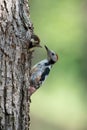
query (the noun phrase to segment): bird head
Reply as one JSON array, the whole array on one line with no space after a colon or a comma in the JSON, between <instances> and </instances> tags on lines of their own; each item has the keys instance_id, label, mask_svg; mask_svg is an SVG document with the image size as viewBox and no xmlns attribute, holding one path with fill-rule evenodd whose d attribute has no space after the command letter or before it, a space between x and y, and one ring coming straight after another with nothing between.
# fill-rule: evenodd
<instances>
[{"instance_id":1,"label":"bird head","mask_svg":"<svg viewBox=\"0 0 87 130\"><path fill-rule=\"evenodd\" d=\"M58 55L53 51L49 49L48 48L45 44L45 48L47 52L48 59L51 63L52 64L56 63L58 59Z\"/></svg>"},{"instance_id":2,"label":"bird head","mask_svg":"<svg viewBox=\"0 0 87 130\"><path fill-rule=\"evenodd\" d=\"M38 36L34 34L32 36L31 34L31 38L30 42L31 42L33 47L42 47L40 44L40 40Z\"/></svg>"}]
</instances>

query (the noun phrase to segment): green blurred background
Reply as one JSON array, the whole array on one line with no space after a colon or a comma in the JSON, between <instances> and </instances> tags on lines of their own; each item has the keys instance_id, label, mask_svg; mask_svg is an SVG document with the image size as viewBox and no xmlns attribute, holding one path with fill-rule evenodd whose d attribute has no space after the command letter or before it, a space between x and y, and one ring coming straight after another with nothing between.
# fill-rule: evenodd
<instances>
[{"instance_id":1,"label":"green blurred background","mask_svg":"<svg viewBox=\"0 0 87 130\"><path fill-rule=\"evenodd\" d=\"M34 25L34 32L40 37L42 45L44 46L45 44L51 49L55 51L59 56L59 60L53 67L49 76L46 81L43 85L32 97L32 101L30 109L31 117L31 130L87 130L87 17L87 4L86 0L31 0L29 1L30 7L31 19ZM42 59L46 58L46 52L44 48L42 49L36 49L33 61L36 63Z\"/></svg>"}]
</instances>

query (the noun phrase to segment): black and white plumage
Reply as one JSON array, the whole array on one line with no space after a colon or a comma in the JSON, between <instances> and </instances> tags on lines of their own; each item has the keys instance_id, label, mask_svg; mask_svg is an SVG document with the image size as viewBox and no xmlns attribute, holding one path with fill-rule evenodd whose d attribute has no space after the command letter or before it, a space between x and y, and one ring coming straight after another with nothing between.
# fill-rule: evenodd
<instances>
[{"instance_id":1,"label":"black and white plumage","mask_svg":"<svg viewBox=\"0 0 87 130\"><path fill-rule=\"evenodd\" d=\"M51 50L50 51L46 45L45 48L47 52L47 59L45 59L41 61L34 66L32 67L31 71L30 82L30 86L29 91L31 96L39 87L40 87L45 80L47 76L48 76L51 69L53 65L57 62L58 58L58 55L54 52Z\"/></svg>"}]
</instances>

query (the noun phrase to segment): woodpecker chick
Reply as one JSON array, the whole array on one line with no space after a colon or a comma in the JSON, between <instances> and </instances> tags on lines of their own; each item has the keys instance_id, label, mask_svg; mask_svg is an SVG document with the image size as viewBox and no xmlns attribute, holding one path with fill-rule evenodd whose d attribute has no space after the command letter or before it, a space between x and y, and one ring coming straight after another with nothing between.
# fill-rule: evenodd
<instances>
[{"instance_id":1,"label":"woodpecker chick","mask_svg":"<svg viewBox=\"0 0 87 130\"><path fill-rule=\"evenodd\" d=\"M58 58L58 55L56 53L49 49L48 48L46 45L45 48L47 52L47 59L45 59L41 61L35 65L34 64L34 68L33 66L30 73L31 73L30 80L30 89L29 87L30 96L40 87L45 80L49 73L53 65L57 62Z\"/></svg>"},{"instance_id":2,"label":"woodpecker chick","mask_svg":"<svg viewBox=\"0 0 87 130\"><path fill-rule=\"evenodd\" d=\"M34 34L32 36L31 34L31 39L29 43L29 50L32 51L33 51L35 47L42 47L40 44L40 40L38 36Z\"/></svg>"}]
</instances>

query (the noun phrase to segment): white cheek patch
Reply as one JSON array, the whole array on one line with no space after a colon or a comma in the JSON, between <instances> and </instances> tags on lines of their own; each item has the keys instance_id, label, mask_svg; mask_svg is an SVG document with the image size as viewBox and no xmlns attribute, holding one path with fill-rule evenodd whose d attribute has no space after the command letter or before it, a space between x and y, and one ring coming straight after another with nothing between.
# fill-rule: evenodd
<instances>
[{"instance_id":1,"label":"white cheek patch","mask_svg":"<svg viewBox=\"0 0 87 130\"><path fill-rule=\"evenodd\" d=\"M34 43L34 39L31 39L31 42Z\"/></svg>"}]
</instances>

